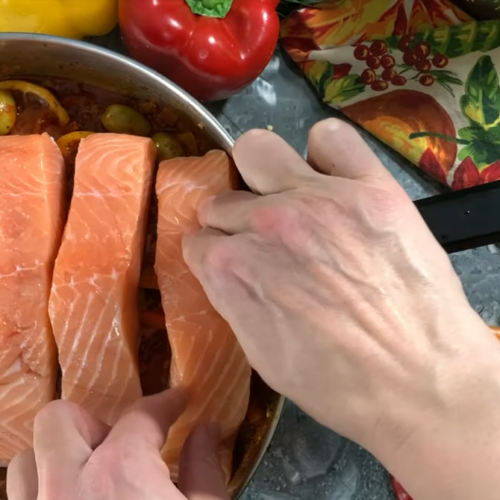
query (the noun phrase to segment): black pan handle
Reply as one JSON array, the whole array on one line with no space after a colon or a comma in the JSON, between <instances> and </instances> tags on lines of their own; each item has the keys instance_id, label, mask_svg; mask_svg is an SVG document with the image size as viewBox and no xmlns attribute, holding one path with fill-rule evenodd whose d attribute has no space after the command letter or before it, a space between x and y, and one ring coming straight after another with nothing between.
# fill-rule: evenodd
<instances>
[{"instance_id":1,"label":"black pan handle","mask_svg":"<svg viewBox=\"0 0 500 500\"><path fill-rule=\"evenodd\" d=\"M415 204L426 223L438 241L448 253L470 249L491 244L500 243L500 180L475 187L448 193L416 201Z\"/></svg>"}]
</instances>

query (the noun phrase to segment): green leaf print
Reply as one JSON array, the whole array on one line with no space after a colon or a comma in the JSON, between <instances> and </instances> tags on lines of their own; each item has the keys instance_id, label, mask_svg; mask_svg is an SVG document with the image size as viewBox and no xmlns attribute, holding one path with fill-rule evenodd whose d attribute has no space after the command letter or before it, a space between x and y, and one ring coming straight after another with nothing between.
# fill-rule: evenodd
<instances>
[{"instance_id":1,"label":"green leaf print","mask_svg":"<svg viewBox=\"0 0 500 500\"><path fill-rule=\"evenodd\" d=\"M460 29L453 30L449 29L448 32L446 51L446 55L451 58L463 55L469 53L473 50L474 42L477 31L477 23L466 23L459 25Z\"/></svg>"},{"instance_id":2,"label":"green leaf print","mask_svg":"<svg viewBox=\"0 0 500 500\"><path fill-rule=\"evenodd\" d=\"M500 47L500 23L497 21L472 21L467 23L463 23L453 26L443 26L435 29L414 33L414 43L425 41L431 45L433 53L446 55L450 59L462 56L472 52L480 52L485 53ZM392 50L398 49L398 44L401 36L388 38L387 43Z\"/></svg>"},{"instance_id":3,"label":"green leaf print","mask_svg":"<svg viewBox=\"0 0 500 500\"><path fill-rule=\"evenodd\" d=\"M458 137L449 137L430 131L411 134L410 138L414 139L420 137L437 137L463 146L458 153L458 160L464 160L469 156L480 170L500 159L500 82L495 66L490 56L486 55L479 58L467 77L464 89L464 94L460 99L461 111L471 124L458 130ZM444 75L448 78L455 78L451 75Z\"/></svg>"},{"instance_id":4,"label":"green leaf print","mask_svg":"<svg viewBox=\"0 0 500 500\"><path fill-rule=\"evenodd\" d=\"M317 83L317 88L320 93L324 91L326 84L332 79L333 73L333 69L332 65L325 61L320 62L325 64L324 70L322 74Z\"/></svg>"},{"instance_id":5,"label":"green leaf print","mask_svg":"<svg viewBox=\"0 0 500 500\"><path fill-rule=\"evenodd\" d=\"M500 46L500 33L498 21L487 21L481 22L473 21L449 27L442 27L428 33L427 41L431 44L436 52L444 54L451 58L458 57L473 52L479 51L484 53L492 50Z\"/></svg>"},{"instance_id":6,"label":"green leaf print","mask_svg":"<svg viewBox=\"0 0 500 500\"><path fill-rule=\"evenodd\" d=\"M500 125L487 130L479 126L471 126L462 128L457 132L462 141L469 143L459 151L458 158L462 160L469 156L473 159L479 169L496 161L500 158Z\"/></svg>"},{"instance_id":7,"label":"green leaf print","mask_svg":"<svg viewBox=\"0 0 500 500\"><path fill-rule=\"evenodd\" d=\"M359 75L351 74L342 78L333 80L325 87L323 101L332 105L338 105L355 97L365 91L365 84L363 84Z\"/></svg>"},{"instance_id":8,"label":"green leaf print","mask_svg":"<svg viewBox=\"0 0 500 500\"><path fill-rule=\"evenodd\" d=\"M460 149L458 156L459 160L463 160L469 156L471 157L478 169L480 169L491 164L500 159L500 144L495 144L488 141L480 141L478 140Z\"/></svg>"},{"instance_id":9,"label":"green leaf print","mask_svg":"<svg viewBox=\"0 0 500 500\"><path fill-rule=\"evenodd\" d=\"M487 130L482 127L475 125L471 126L462 128L458 130L458 136L462 139L471 142L475 141L496 142L500 142L500 125Z\"/></svg>"},{"instance_id":10,"label":"green leaf print","mask_svg":"<svg viewBox=\"0 0 500 500\"><path fill-rule=\"evenodd\" d=\"M490 56L483 56L477 62L469 74L465 86L465 94L461 97L460 102L462 113L473 123L475 123L485 128L496 125L500 120L500 92L498 75Z\"/></svg>"}]
</instances>

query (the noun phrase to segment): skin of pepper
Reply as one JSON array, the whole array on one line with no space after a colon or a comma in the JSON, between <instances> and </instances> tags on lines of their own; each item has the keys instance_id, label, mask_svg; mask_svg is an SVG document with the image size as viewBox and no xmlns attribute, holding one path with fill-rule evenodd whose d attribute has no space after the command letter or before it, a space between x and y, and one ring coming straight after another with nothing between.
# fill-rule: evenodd
<instances>
[{"instance_id":1,"label":"skin of pepper","mask_svg":"<svg viewBox=\"0 0 500 500\"><path fill-rule=\"evenodd\" d=\"M279 19L276 9L279 0L233 0L229 13L223 18L218 18L194 15L184 0L119 0L119 20L124 40L131 56L165 75L200 101L208 102L225 99L247 86L259 76L270 60L277 44L279 32Z\"/></svg>"},{"instance_id":2,"label":"skin of pepper","mask_svg":"<svg viewBox=\"0 0 500 500\"><path fill-rule=\"evenodd\" d=\"M77 39L81 39L86 36L96 36L103 35L111 31L117 23L118 0L94 0L90 1L78 0L1 0L0 5L0 32L21 32L40 33Z\"/></svg>"}]
</instances>

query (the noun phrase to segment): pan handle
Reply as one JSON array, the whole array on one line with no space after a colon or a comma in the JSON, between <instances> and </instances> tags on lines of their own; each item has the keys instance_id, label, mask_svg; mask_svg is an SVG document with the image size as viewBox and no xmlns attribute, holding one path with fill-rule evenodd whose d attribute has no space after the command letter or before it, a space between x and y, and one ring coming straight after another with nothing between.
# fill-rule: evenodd
<instances>
[{"instance_id":1,"label":"pan handle","mask_svg":"<svg viewBox=\"0 0 500 500\"><path fill-rule=\"evenodd\" d=\"M470 249L491 244L500 243L500 180L490 183L458 191L443 194L416 201L415 204L427 225L438 241L448 253Z\"/></svg>"}]
</instances>

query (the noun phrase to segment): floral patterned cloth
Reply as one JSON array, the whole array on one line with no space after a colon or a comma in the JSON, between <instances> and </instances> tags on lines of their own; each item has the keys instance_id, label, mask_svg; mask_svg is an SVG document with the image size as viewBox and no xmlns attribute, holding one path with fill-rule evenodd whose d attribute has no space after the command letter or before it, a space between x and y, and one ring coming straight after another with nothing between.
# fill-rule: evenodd
<instances>
[{"instance_id":1,"label":"floral patterned cloth","mask_svg":"<svg viewBox=\"0 0 500 500\"><path fill-rule=\"evenodd\" d=\"M500 66L500 21L476 21L448 0L330 0L311 8L299 9L282 22L281 41L283 47L302 70L325 103L337 109L441 182L456 190L500 179L500 91L498 70ZM398 500L412 499L396 479L392 478L393 489Z\"/></svg>"},{"instance_id":2,"label":"floral patterned cloth","mask_svg":"<svg viewBox=\"0 0 500 500\"><path fill-rule=\"evenodd\" d=\"M331 0L317 7L298 10L282 22L281 41L284 48L303 71L325 103L337 109L437 179L455 190L500 179L500 90L497 70L500 66L500 21L475 21L447 0Z\"/></svg>"}]
</instances>

